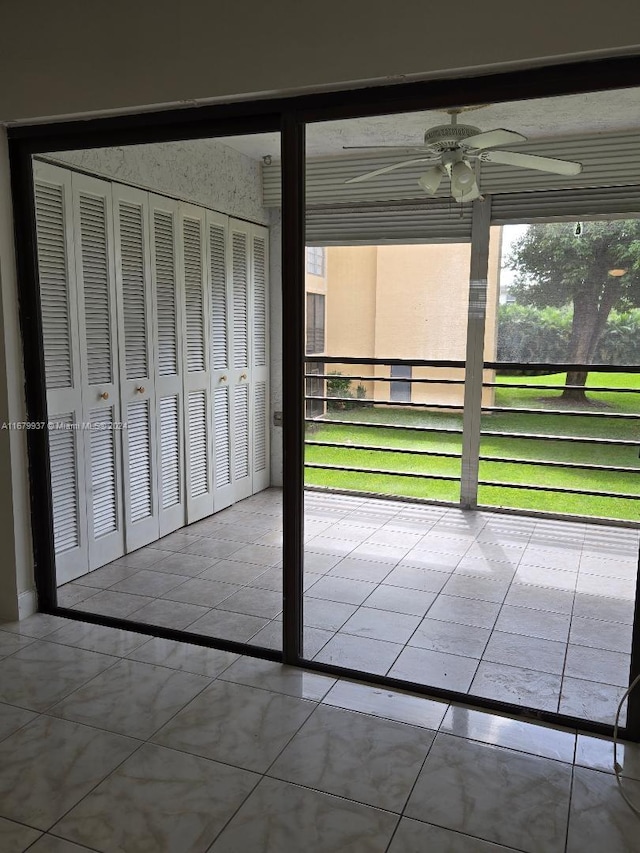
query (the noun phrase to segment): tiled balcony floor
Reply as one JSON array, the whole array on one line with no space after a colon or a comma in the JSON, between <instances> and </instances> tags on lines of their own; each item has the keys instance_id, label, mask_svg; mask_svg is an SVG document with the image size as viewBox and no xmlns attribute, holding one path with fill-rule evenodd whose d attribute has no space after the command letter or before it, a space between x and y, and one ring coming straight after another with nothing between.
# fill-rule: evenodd
<instances>
[{"instance_id":1,"label":"tiled balcony floor","mask_svg":"<svg viewBox=\"0 0 640 853\"><path fill-rule=\"evenodd\" d=\"M305 656L312 659L522 705L610 723L628 681L631 637L640 530L422 505L396 501L307 492L305 506ZM274 648L281 646L281 493L270 489L60 588L60 604L77 608Z\"/></svg>"},{"instance_id":2,"label":"tiled balcony floor","mask_svg":"<svg viewBox=\"0 0 640 853\"><path fill-rule=\"evenodd\" d=\"M638 818L625 802L614 775L612 742L573 731L536 725L404 693L385 690L225 652L40 614L17 623L0 624L0 849L5 853L335 853L630 853L638 849ZM623 793L640 808L640 748L629 744L619 747Z\"/></svg>"}]
</instances>

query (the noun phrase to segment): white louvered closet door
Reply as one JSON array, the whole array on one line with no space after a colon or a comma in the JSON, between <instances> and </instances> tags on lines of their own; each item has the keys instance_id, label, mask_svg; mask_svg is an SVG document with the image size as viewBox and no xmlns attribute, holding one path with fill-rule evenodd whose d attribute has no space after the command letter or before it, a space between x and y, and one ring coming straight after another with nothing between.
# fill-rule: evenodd
<instances>
[{"instance_id":1,"label":"white louvered closet door","mask_svg":"<svg viewBox=\"0 0 640 853\"><path fill-rule=\"evenodd\" d=\"M255 225L251 229L251 328L253 343L251 355L252 359L252 381L251 385L253 424L251 447L252 453L252 492L256 493L270 486L270 420L269 363L268 246L268 229Z\"/></svg>"},{"instance_id":2,"label":"white louvered closet door","mask_svg":"<svg viewBox=\"0 0 640 853\"><path fill-rule=\"evenodd\" d=\"M63 584L88 572L88 549L84 463L84 433L74 427L83 422L78 315L77 311L78 299L74 255L71 175L68 171L46 164L34 163L37 249L43 332L48 418L56 427L49 431L50 467L53 509L54 541L57 584Z\"/></svg>"},{"instance_id":3,"label":"white louvered closet door","mask_svg":"<svg viewBox=\"0 0 640 853\"><path fill-rule=\"evenodd\" d=\"M124 554L124 527L122 502L121 421L117 359L118 346L111 187L110 183L79 174L72 174L76 266L82 376L83 422L90 427L84 432L89 568L94 570Z\"/></svg>"},{"instance_id":4,"label":"white louvered closet door","mask_svg":"<svg viewBox=\"0 0 640 853\"><path fill-rule=\"evenodd\" d=\"M130 552L158 539L160 534L159 522L156 453L156 415L153 310L152 302L148 194L139 190L115 184L113 190L116 282L117 286L120 394L122 418L127 426L122 432L123 474L123 488L126 551Z\"/></svg>"},{"instance_id":5,"label":"white louvered closet door","mask_svg":"<svg viewBox=\"0 0 640 853\"><path fill-rule=\"evenodd\" d=\"M209 317L210 313L209 289L207 285L207 250L205 209L180 202L180 278L183 290L183 314L182 318L183 352L184 421L185 435L187 523L191 523L213 513L213 445L212 426Z\"/></svg>"},{"instance_id":6,"label":"white louvered closet door","mask_svg":"<svg viewBox=\"0 0 640 853\"><path fill-rule=\"evenodd\" d=\"M158 499L160 535L163 536L186 525L186 515L184 444L184 419L182 369L182 308L178 286L178 202L160 196L149 195L151 241L152 291L155 313L156 367L155 373Z\"/></svg>"},{"instance_id":7,"label":"white louvered closet door","mask_svg":"<svg viewBox=\"0 0 640 853\"><path fill-rule=\"evenodd\" d=\"M209 261L208 276L211 302L210 312L211 366L213 421L213 449L214 511L219 511L235 502L233 474L233 404L231 376L232 354L232 342L230 334L233 319L232 310L233 295L228 267L229 258L228 245L228 217L207 210L208 257Z\"/></svg>"},{"instance_id":8,"label":"white louvered closet door","mask_svg":"<svg viewBox=\"0 0 640 853\"><path fill-rule=\"evenodd\" d=\"M252 494L252 454L251 450L252 416L251 400L252 388L251 353L251 261L250 257L251 239L251 226L247 223L229 219L229 243L231 290L231 327L230 331L231 353L230 389L233 429L232 458L232 469L234 501L242 500Z\"/></svg>"}]
</instances>

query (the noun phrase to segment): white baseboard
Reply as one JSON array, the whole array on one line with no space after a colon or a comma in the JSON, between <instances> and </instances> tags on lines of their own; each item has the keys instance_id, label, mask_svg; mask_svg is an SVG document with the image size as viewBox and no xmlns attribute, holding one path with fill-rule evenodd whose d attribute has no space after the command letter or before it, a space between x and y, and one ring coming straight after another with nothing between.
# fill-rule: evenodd
<instances>
[{"instance_id":1,"label":"white baseboard","mask_svg":"<svg viewBox=\"0 0 640 853\"><path fill-rule=\"evenodd\" d=\"M38 611L38 604L36 590L32 589L19 594L18 599L18 608L19 614L18 618L21 620L26 618L32 615Z\"/></svg>"}]
</instances>

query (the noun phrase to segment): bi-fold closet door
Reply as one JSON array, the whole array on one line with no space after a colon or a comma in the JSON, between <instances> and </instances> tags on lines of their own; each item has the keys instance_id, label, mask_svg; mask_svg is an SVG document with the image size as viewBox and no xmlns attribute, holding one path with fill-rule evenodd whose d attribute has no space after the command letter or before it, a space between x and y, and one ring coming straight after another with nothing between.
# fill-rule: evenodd
<instances>
[{"instance_id":1,"label":"bi-fold closet door","mask_svg":"<svg viewBox=\"0 0 640 853\"><path fill-rule=\"evenodd\" d=\"M37 162L35 196L45 364L49 418L60 427L50 431L51 475L58 584L67 581L269 486L267 230L194 206Z\"/></svg>"}]
</instances>

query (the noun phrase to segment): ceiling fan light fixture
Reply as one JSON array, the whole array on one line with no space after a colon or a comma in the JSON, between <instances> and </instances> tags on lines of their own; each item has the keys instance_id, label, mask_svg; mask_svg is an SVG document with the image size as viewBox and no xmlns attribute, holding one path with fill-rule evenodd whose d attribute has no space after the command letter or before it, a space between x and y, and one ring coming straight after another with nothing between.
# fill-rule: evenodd
<instances>
[{"instance_id":1,"label":"ceiling fan light fixture","mask_svg":"<svg viewBox=\"0 0 640 853\"><path fill-rule=\"evenodd\" d=\"M421 188L430 195L435 195L446 172L442 166L436 166L429 169L419 178L418 183Z\"/></svg>"},{"instance_id":2,"label":"ceiling fan light fixture","mask_svg":"<svg viewBox=\"0 0 640 853\"><path fill-rule=\"evenodd\" d=\"M466 195L473 186L475 182L475 175L473 169L465 161L461 160L452 165L451 170L451 179L452 191L455 196Z\"/></svg>"}]
</instances>

